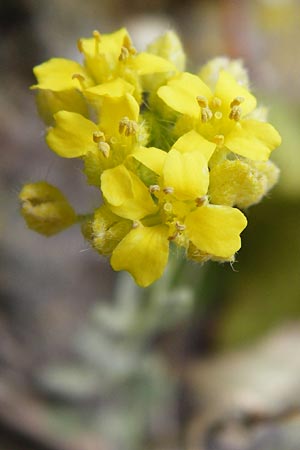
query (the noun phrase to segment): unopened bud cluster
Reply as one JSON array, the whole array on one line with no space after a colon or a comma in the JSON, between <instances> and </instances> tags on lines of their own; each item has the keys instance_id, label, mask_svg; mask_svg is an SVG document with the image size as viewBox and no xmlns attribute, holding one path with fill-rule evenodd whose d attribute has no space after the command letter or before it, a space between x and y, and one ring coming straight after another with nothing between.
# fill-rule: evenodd
<instances>
[{"instance_id":1,"label":"unopened bud cluster","mask_svg":"<svg viewBox=\"0 0 300 450\"><path fill-rule=\"evenodd\" d=\"M80 158L87 182L99 189L99 208L85 216L78 216L58 189L44 182L25 185L20 195L23 215L29 227L47 236L57 233L81 220L83 235L98 252L109 257L114 270L128 270L140 286L147 286L160 277L167 265L170 245L175 245L184 249L188 259L203 262L209 260L232 261L241 245L240 234L248 223L241 210L260 201L276 182L279 174L278 168L269 160L270 153L280 144L280 135L261 115L254 96L250 93L247 73L241 62L218 58L207 63L197 75L185 71L185 55L177 35L171 31L162 36L149 46L146 52L137 52L126 29L121 29L111 34L92 33L92 37L78 40L78 48L82 56L82 64L68 59L54 58L34 68L37 84L31 87L35 90L39 113L47 125L46 142L55 153L64 158Z\"/></svg>"}]
</instances>

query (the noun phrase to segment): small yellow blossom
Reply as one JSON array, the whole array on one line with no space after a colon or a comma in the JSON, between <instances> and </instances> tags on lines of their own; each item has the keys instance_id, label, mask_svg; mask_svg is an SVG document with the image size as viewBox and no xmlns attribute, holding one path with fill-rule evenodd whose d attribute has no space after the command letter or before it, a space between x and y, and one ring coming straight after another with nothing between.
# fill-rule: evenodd
<instances>
[{"instance_id":1,"label":"small yellow blossom","mask_svg":"<svg viewBox=\"0 0 300 450\"><path fill-rule=\"evenodd\" d=\"M150 284L162 275L168 259L169 242L174 242L178 245L188 249L191 242L199 250L221 260L231 260L240 246L240 234L247 224L246 219L239 210L225 206L210 205L206 197L209 181L209 175L205 153L198 149L178 151L175 143L173 148L167 153L155 148L156 158L152 156L148 157L146 148L132 156L137 158L151 169L157 172L158 177L156 185L152 185L148 188L131 172L122 165L104 172L101 178L101 187L105 200L114 214L132 221L133 225L131 230L114 249L111 260L112 267L116 270L126 270L131 273L139 285L146 286ZM151 256L151 264L147 263Z\"/></svg>"},{"instance_id":2,"label":"small yellow blossom","mask_svg":"<svg viewBox=\"0 0 300 450\"><path fill-rule=\"evenodd\" d=\"M91 93L90 88L105 84L117 79L121 78L132 86L135 98L140 102L141 98L141 76L146 75L167 72L176 72L176 67L169 61L159 56L144 52L138 53L132 45L127 29L123 28L114 33L102 35L94 30L93 37L86 39L82 38L78 42L78 49L83 54L84 60L82 65L74 61L62 58L53 58L33 69L38 82L31 89L38 90L37 101L39 112L46 123L50 125L53 114L61 110L76 112L88 117L89 113L87 101ZM109 84L108 90L112 88Z\"/></svg>"},{"instance_id":3,"label":"small yellow blossom","mask_svg":"<svg viewBox=\"0 0 300 450\"><path fill-rule=\"evenodd\" d=\"M221 70L214 92L198 77L189 73L183 73L175 77L158 90L158 96L171 108L187 117L190 121L190 128L194 129L207 139L216 143L216 148L224 148L239 155L255 160L267 160L272 150L280 145L281 139L278 133L270 124L246 117L256 108L256 99L229 74Z\"/></svg>"}]
</instances>

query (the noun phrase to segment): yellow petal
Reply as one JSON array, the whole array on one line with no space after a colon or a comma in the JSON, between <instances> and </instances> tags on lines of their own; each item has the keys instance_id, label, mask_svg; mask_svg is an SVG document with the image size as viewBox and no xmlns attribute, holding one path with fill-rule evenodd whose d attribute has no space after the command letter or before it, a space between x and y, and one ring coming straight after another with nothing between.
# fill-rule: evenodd
<instances>
[{"instance_id":1,"label":"yellow petal","mask_svg":"<svg viewBox=\"0 0 300 450\"><path fill-rule=\"evenodd\" d=\"M198 118L200 113L200 108L196 98L199 96L204 96L210 98L212 94L209 88L195 75L188 73L183 73L168 82L167 86L162 86L158 91L158 96L170 107L176 111L194 118Z\"/></svg>"},{"instance_id":2,"label":"yellow petal","mask_svg":"<svg viewBox=\"0 0 300 450\"><path fill-rule=\"evenodd\" d=\"M78 63L71 60L60 58L53 58L48 61L40 65L36 66L33 70L34 74L38 80L38 84L32 86L32 89L48 89L55 92L76 89L81 90L82 87L77 78L73 78L74 73L82 76L87 87L93 84L86 70Z\"/></svg>"},{"instance_id":3,"label":"yellow petal","mask_svg":"<svg viewBox=\"0 0 300 450\"><path fill-rule=\"evenodd\" d=\"M215 144L207 140L194 130L192 130L180 137L174 144L172 148L176 149L181 153L189 152L194 151L200 151L208 162L216 147Z\"/></svg>"},{"instance_id":4,"label":"yellow petal","mask_svg":"<svg viewBox=\"0 0 300 450\"><path fill-rule=\"evenodd\" d=\"M166 152L157 148L153 147L148 148L144 147L140 147L131 155L136 159L157 174L161 174L165 160L167 156Z\"/></svg>"},{"instance_id":5,"label":"yellow petal","mask_svg":"<svg viewBox=\"0 0 300 450\"><path fill-rule=\"evenodd\" d=\"M46 142L51 149L61 157L72 158L83 156L89 151L93 151L98 147L93 140L93 132L97 131L98 127L92 122L79 114L65 111L60 111L54 115L56 125L48 131L46 138Z\"/></svg>"},{"instance_id":6,"label":"yellow petal","mask_svg":"<svg viewBox=\"0 0 300 450\"><path fill-rule=\"evenodd\" d=\"M233 152L253 160L265 161L269 158L271 151L281 144L281 137L274 127L267 123L254 120L240 120L225 139L225 145Z\"/></svg>"},{"instance_id":7,"label":"yellow petal","mask_svg":"<svg viewBox=\"0 0 300 450\"><path fill-rule=\"evenodd\" d=\"M157 208L147 188L135 174L127 169L124 165L120 165L114 168L104 171L101 177L101 186L102 192L112 211L121 217L133 220L138 220L146 216L156 212Z\"/></svg>"},{"instance_id":8,"label":"yellow petal","mask_svg":"<svg viewBox=\"0 0 300 450\"><path fill-rule=\"evenodd\" d=\"M240 234L247 225L247 221L244 215L237 209L225 206L209 205L204 205L191 212L187 217L185 222L187 234L194 245L201 251L217 257L228 258L232 256L239 250L241 245Z\"/></svg>"},{"instance_id":9,"label":"yellow petal","mask_svg":"<svg viewBox=\"0 0 300 450\"><path fill-rule=\"evenodd\" d=\"M241 104L242 115L244 116L254 110L256 106L256 100L254 96L244 87L240 85L232 75L225 71L221 69L219 76L216 87L214 95L222 100L222 105L221 110L228 109L230 107L230 103L237 97L242 97L245 99Z\"/></svg>"},{"instance_id":10,"label":"yellow petal","mask_svg":"<svg viewBox=\"0 0 300 450\"><path fill-rule=\"evenodd\" d=\"M73 112L78 113L88 118L88 110L87 103L82 94L82 93L75 89L71 90L55 92L55 91L44 89L38 89L36 96L36 102L39 114L47 125L51 125L54 123L54 119L53 115L59 111L69 111Z\"/></svg>"},{"instance_id":11,"label":"yellow petal","mask_svg":"<svg viewBox=\"0 0 300 450\"><path fill-rule=\"evenodd\" d=\"M169 249L168 232L168 227L161 225L150 227L144 227L140 225L136 228L131 230L118 245L113 252L111 260L111 265L115 271L126 270L131 273L138 285L145 287L157 280L162 275L168 260Z\"/></svg>"},{"instance_id":12,"label":"yellow petal","mask_svg":"<svg viewBox=\"0 0 300 450\"><path fill-rule=\"evenodd\" d=\"M169 61L159 56L144 52L142 52L136 56L131 59L130 63L130 67L138 73L138 75L145 75L155 73L160 73L172 71L176 72L176 67Z\"/></svg>"},{"instance_id":13,"label":"yellow petal","mask_svg":"<svg viewBox=\"0 0 300 450\"><path fill-rule=\"evenodd\" d=\"M139 105L133 96L129 94L126 94L122 97L103 97L101 102L100 117L100 126L102 130L106 133L111 136L119 136L119 121L125 117L136 122L138 121L139 113Z\"/></svg>"},{"instance_id":14,"label":"yellow petal","mask_svg":"<svg viewBox=\"0 0 300 450\"><path fill-rule=\"evenodd\" d=\"M167 155L163 170L163 187L170 187L174 188L174 196L179 200L192 200L201 197L207 193L209 178L207 163L201 152L191 152L181 153L174 149L172 149Z\"/></svg>"},{"instance_id":15,"label":"yellow petal","mask_svg":"<svg viewBox=\"0 0 300 450\"><path fill-rule=\"evenodd\" d=\"M92 100L95 98L106 96L111 97L122 97L127 93L132 94L134 90L134 86L124 80L120 78L115 79L90 88L85 90L84 94L87 98Z\"/></svg>"}]
</instances>

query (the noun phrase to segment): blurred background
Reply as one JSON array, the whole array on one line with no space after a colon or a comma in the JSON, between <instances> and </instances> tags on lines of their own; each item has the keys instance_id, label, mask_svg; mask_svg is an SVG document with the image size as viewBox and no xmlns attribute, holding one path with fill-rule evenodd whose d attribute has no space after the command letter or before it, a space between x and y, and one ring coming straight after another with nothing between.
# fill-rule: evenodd
<instances>
[{"instance_id":1,"label":"blurred background","mask_svg":"<svg viewBox=\"0 0 300 450\"><path fill-rule=\"evenodd\" d=\"M300 0L143 0L0 0L0 130L1 140L0 187L0 450L300 450L300 328L300 181L300 125ZM183 263L175 278L170 272L150 289L143 291L135 286L127 274L115 274L106 260L90 250L76 227L51 238L44 238L27 229L19 213L18 193L24 183L44 179L60 188L79 212L90 211L100 203L97 191L87 186L78 161L59 159L44 144L44 126L37 114L33 94L28 88L34 81L31 68L53 56L77 59L76 38L90 36L92 30L109 33L123 26L127 26L137 48L142 49L157 36L170 29L178 31L188 55L188 69L195 71L210 58L223 55L243 59L249 71L253 91L262 104L270 108L269 119L282 134L283 142L272 158L281 168L280 182L262 203L247 210L249 224L243 235L243 244L233 271L230 265L207 264L203 267Z\"/></svg>"}]
</instances>

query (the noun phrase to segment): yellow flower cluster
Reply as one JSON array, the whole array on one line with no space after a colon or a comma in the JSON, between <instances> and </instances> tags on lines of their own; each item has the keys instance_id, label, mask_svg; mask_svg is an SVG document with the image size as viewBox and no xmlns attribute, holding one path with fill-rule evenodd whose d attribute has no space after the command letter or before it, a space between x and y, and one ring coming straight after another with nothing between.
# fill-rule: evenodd
<instances>
[{"instance_id":1,"label":"yellow flower cluster","mask_svg":"<svg viewBox=\"0 0 300 450\"><path fill-rule=\"evenodd\" d=\"M211 259L219 261L232 261L241 244L240 234L247 224L245 216L238 208L244 208L258 202L275 183L278 177L278 169L269 159L270 152L281 143L279 134L265 119L263 110L256 108L256 99L249 91L247 74L240 62L220 58L211 61L196 75L184 71L185 55L179 40L174 32L168 32L149 46L147 52L136 52L126 28L104 36L95 31L91 38L78 40L78 48L83 57L83 64L68 59L54 58L34 68L37 84L31 88L37 90L37 103L40 114L48 126L46 141L53 151L63 158L81 158L88 183L94 185L101 191L102 205L84 220L82 230L84 235L98 252L109 257L114 270L128 270L140 286L148 286L161 276L167 264L170 244L185 249L187 258L202 262ZM40 181L24 187L20 195L23 215L29 227L46 235L53 234L76 222L75 213L58 190Z\"/></svg>"}]
</instances>

